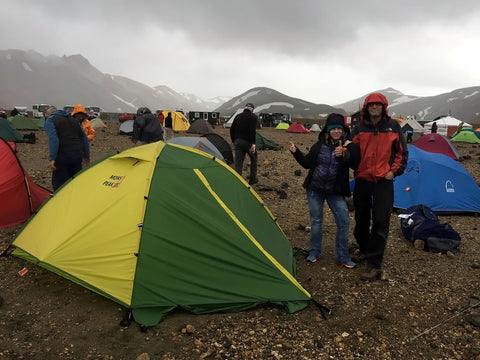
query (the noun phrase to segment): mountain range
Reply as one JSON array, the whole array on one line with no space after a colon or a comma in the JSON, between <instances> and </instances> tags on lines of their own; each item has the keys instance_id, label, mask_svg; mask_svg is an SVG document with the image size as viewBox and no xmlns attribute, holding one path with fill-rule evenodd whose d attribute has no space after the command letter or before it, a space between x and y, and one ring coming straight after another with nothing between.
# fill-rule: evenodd
<instances>
[{"instance_id":1,"label":"mountain range","mask_svg":"<svg viewBox=\"0 0 480 360\"><path fill-rule=\"evenodd\" d=\"M280 113L291 114L292 118L322 118L332 112L351 114L359 110L367 94L344 103L333 105L313 103L286 95L266 87L256 87L234 97L221 97L205 100L193 94L180 93L164 85L151 87L126 77L102 73L81 55L59 56L50 55L46 56L34 51L11 50L0 50L0 78L2 82L0 89L0 107L11 109L15 106L26 106L30 109L33 104L46 103L61 107L78 103L88 106L96 105L108 112L135 112L140 106L147 106L153 110L162 109L181 109L185 111L219 111L222 117L231 115L247 102L255 103L255 112ZM420 121L432 120L440 116L449 115L473 124L480 124L480 86L452 90L448 93L425 97L404 94L393 88L371 91L384 93L389 102L389 114L395 117L413 115Z\"/></svg>"}]
</instances>

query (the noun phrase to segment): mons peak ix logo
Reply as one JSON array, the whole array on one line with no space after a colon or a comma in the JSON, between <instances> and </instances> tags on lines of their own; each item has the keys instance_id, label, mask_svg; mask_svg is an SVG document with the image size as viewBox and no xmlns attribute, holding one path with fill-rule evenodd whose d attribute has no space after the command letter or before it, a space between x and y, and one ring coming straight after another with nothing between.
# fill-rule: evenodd
<instances>
[{"instance_id":1,"label":"mons peak ix logo","mask_svg":"<svg viewBox=\"0 0 480 360\"><path fill-rule=\"evenodd\" d=\"M127 176L111 175L108 179L103 182L103 185L109 187L114 188L118 188L121 184L125 178Z\"/></svg>"}]
</instances>

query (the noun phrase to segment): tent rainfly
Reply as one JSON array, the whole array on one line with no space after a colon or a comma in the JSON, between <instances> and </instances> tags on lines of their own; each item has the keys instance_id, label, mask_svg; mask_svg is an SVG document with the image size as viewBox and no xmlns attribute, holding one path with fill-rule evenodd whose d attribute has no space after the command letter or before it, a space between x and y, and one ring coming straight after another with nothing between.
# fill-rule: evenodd
<instances>
[{"instance_id":1,"label":"tent rainfly","mask_svg":"<svg viewBox=\"0 0 480 360\"><path fill-rule=\"evenodd\" d=\"M135 321L144 326L154 326L168 313L176 308L182 308L197 314L240 311L265 303L281 305L291 312L299 311L309 304L311 296L295 279L295 263L292 247L269 210L250 186L228 165L210 155L197 150L161 141L131 148L88 167L64 185L30 220L13 241L14 255L31 261L113 300L129 309ZM68 224L68 226L44 226L45 222L53 220L58 224Z\"/></svg>"}]
</instances>

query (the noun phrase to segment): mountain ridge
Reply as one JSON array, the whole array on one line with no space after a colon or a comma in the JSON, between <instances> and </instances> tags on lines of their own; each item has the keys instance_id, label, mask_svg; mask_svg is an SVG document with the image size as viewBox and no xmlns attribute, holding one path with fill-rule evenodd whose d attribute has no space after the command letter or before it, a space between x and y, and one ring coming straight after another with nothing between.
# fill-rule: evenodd
<instances>
[{"instance_id":1,"label":"mountain ridge","mask_svg":"<svg viewBox=\"0 0 480 360\"><path fill-rule=\"evenodd\" d=\"M346 115L358 111L368 93L361 97L337 105L318 104L292 97L267 87L256 87L248 90L235 97L220 96L207 100L202 99L194 94L178 92L165 85L149 86L123 76L103 73L93 66L86 58L79 54L58 56L52 55L45 56L33 50L0 50L0 76L2 83L0 90L0 106L8 109L17 106L26 106L30 109L33 104L40 103L52 104L61 107L78 103L101 106L106 112L135 112L140 106L146 106L154 110L219 111L223 117L230 115L243 106L247 99L256 105L256 112L283 113L290 114L294 117L313 118L323 118L333 111ZM423 97L405 94L391 87L371 92L382 92L389 101L389 113L395 117L413 115L421 122L449 114L469 123L480 124L480 85L453 90L450 92L433 96Z\"/></svg>"}]
</instances>

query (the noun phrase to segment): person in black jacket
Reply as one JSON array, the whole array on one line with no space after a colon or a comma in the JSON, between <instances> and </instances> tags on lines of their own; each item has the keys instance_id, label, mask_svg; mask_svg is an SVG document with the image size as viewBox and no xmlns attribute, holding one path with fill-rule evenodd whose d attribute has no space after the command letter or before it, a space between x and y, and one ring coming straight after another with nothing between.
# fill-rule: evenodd
<instances>
[{"instance_id":1,"label":"person in black jacket","mask_svg":"<svg viewBox=\"0 0 480 360\"><path fill-rule=\"evenodd\" d=\"M163 128L158 119L155 115L151 113L150 109L146 107L142 107L137 110L137 116L134 121L133 128L132 141L136 144L138 140L146 143L150 143L159 141L163 139Z\"/></svg>"},{"instance_id":2,"label":"person in black jacket","mask_svg":"<svg viewBox=\"0 0 480 360\"><path fill-rule=\"evenodd\" d=\"M174 137L173 126L173 121L171 112L168 112L167 117L164 118L164 123L165 137L164 135L165 140L168 140Z\"/></svg>"},{"instance_id":3,"label":"person in black jacket","mask_svg":"<svg viewBox=\"0 0 480 360\"><path fill-rule=\"evenodd\" d=\"M83 160L86 166L90 165L90 150L88 138L82 128L81 124L67 112L63 110L58 110L54 107L50 107L45 113L46 120L44 128L48 138L49 150L49 167L52 172L52 186L55 191L82 169Z\"/></svg>"},{"instance_id":4,"label":"person in black jacket","mask_svg":"<svg viewBox=\"0 0 480 360\"><path fill-rule=\"evenodd\" d=\"M344 123L344 116L332 112L327 118L326 124L320 133L317 141L306 155L297 148L294 143L290 141L290 151L300 165L309 170L303 185L306 189L309 209L311 226L310 241L311 250L306 260L310 262L315 262L320 259L322 251L323 223L323 207L325 200L333 214L337 226L336 237L336 263L347 268L353 268L357 265L351 259L348 249L349 215L345 196L350 196L349 173L349 168L352 164L350 153L344 146L348 128Z\"/></svg>"},{"instance_id":5,"label":"person in black jacket","mask_svg":"<svg viewBox=\"0 0 480 360\"><path fill-rule=\"evenodd\" d=\"M250 103L247 103L242 113L238 114L235 118L230 129L230 136L235 148L235 169L238 174L242 175L243 165L246 153L250 158L250 165L249 184L252 185L258 182L257 177L257 163L258 161L255 140L256 142L256 128L258 120L257 116L253 113L254 105Z\"/></svg>"}]
</instances>

